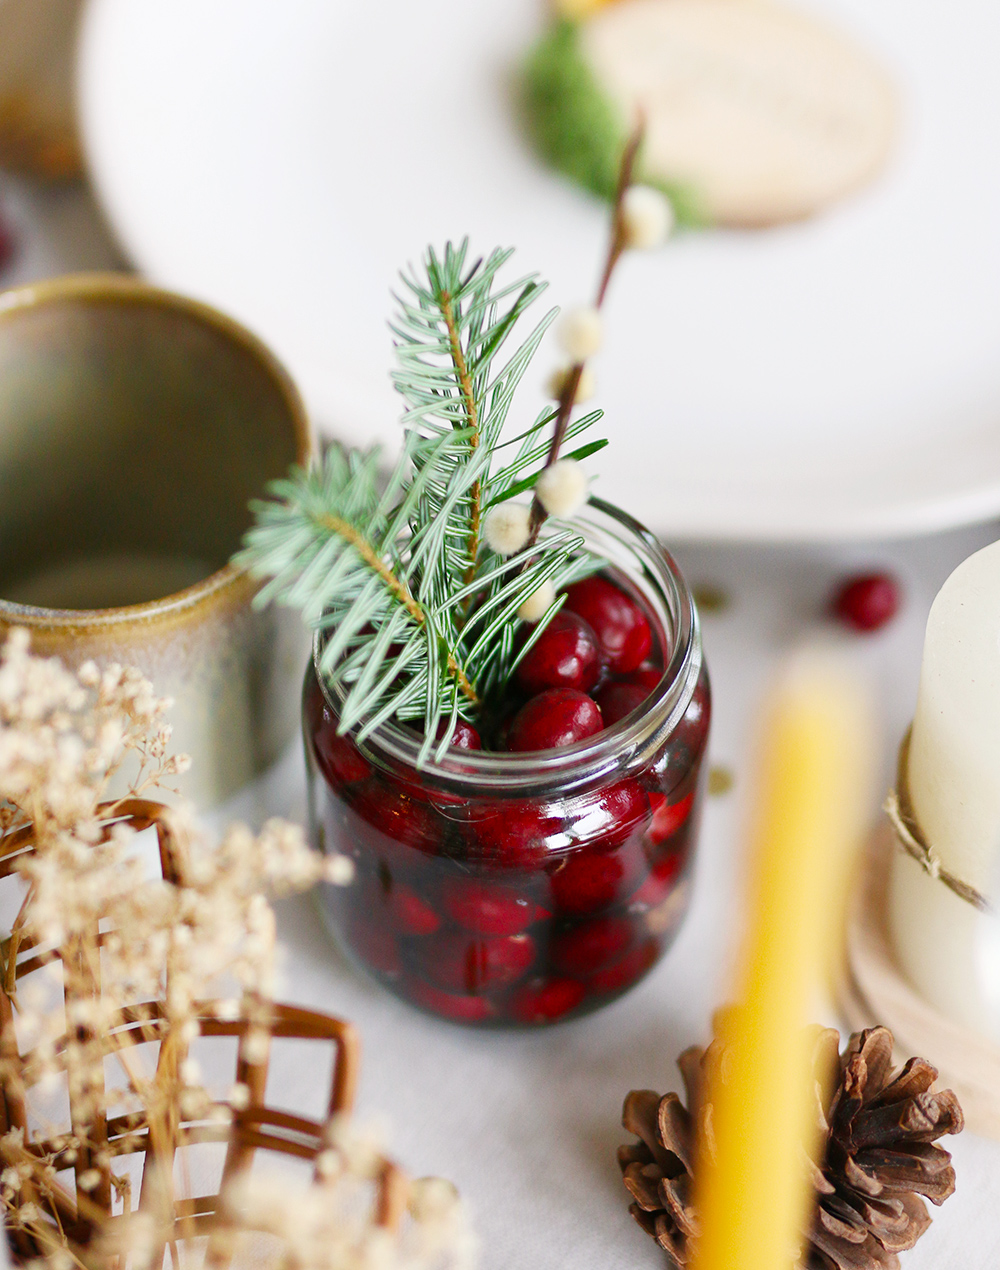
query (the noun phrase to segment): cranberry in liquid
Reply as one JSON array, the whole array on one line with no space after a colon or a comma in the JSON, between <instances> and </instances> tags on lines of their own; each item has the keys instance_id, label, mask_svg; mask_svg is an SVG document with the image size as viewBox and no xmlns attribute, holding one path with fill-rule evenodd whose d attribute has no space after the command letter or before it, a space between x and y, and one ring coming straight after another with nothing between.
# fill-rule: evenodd
<instances>
[{"instance_id":1,"label":"cranberry in liquid","mask_svg":"<svg viewBox=\"0 0 1000 1270\"><path fill-rule=\"evenodd\" d=\"M707 682L703 671L680 726L645 762L586 786L551 789L545 796L451 784L336 735L336 717L309 668L304 700L313 833L318 845L346 852L356 863L357 879L347 888L327 888L324 901L348 955L392 991L424 1010L464 1026L541 1026L585 1014L626 991L651 968L673 938L685 909L709 713ZM605 730L640 711L663 681L663 654L654 644L652 623L634 597L598 576L569 589L575 608L530 650L516 679L521 702L504 734L509 764L530 763L579 740L601 741ZM470 724L460 724L451 746L461 764L461 751L479 749L479 735Z\"/></svg>"}]
</instances>

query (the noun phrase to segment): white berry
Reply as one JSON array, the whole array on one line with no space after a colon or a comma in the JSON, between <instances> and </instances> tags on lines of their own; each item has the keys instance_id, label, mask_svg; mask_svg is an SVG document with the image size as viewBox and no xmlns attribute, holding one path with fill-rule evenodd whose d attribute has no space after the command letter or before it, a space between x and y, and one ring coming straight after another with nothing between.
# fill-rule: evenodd
<instances>
[{"instance_id":1,"label":"white berry","mask_svg":"<svg viewBox=\"0 0 1000 1270\"><path fill-rule=\"evenodd\" d=\"M534 623L541 619L555 600L555 590L551 581L546 579L537 590L527 597L518 610L518 616L525 622Z\"/></svg>"},{"instance_id":2,"label":"white berry","mask_svg":"<svg viewBox=\"0 0 1000 1270\"><path fill-rule=\"evenodd\" d=\"M507 502L499 505L490 510L485 517L483 528L483 536L488 547L499 555L509 556L520 550L527 544L530 534L530 509L523 505Z\"/></svg>"},{"instance_id":3,"label":"white berry","mask_svg":"<svg viewBox=\"0 0 1000 1270\"><path fill-rule=\"evenodd\" d=\"M535 486L535 494L545 511L551 515L564 518L572 517L584 506L588 497L588 483L586 474L580 463L570 457L560 460L543 470Z\"/></svg>"},{"instance_id":4,"label":"white berry","mask_svg":"<svg viewBox=\"0 0 1000 1270\"><path fill-rule=\"evenodd\" d=\"M592 306L582 306L568 311L560 320L557 330L557 338L563 350L574 363L582 362L597 352L601 345L603 337L603 323L598 310Z\"/></svg>"},{"instance_id":5,"label":"white berry","mask_svg":"<svg viewBox=\"0 0 1000 1270\"><path fill-rule=\"evenodd\" d=\"M581 371L577 391L574 398L575 403L581 403L593 398L596 392L596 379L589 366L584 365ZM565 367L557 370L550 377L546 386L548 394L553 400L559 400L565 387L567 377L573 368Z\"/></svg>"},{"instance_id":6,"label":"white berry","mask_svg":"<svg viewBox=\"0 0 1000 1270\"><path fill-rule=\"evenodd\" d=\"M671 202L660 190L644 185L632 185L625 192L621 207L621 222L624 245L631 248L646 249L657 247L664 243L674 227L675 218Z\"/></svg>"}]
</instances>

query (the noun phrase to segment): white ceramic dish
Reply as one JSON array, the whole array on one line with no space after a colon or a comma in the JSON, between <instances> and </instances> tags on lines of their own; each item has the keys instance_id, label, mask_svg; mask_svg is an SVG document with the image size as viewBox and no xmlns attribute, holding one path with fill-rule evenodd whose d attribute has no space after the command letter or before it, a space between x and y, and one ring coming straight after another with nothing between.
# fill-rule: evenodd
<instances>
[{"instance_id":1,"label":"white ceramic dish","mask_svg":"<svg viewBox=\"0 0 1000 1270\"><path fill-rule=\"evenodd\" d=\"M868 190L811 221L771 231L691 234L657 255L628 259L613 287L607 347L596 365L612 445L599 457L600 491L662 532L678 536L775 539L905 535L1000 514L1000 81L995 70L1000 11L986 0L955 0L945 9L926 0L816 0L813 5L881 53L900 85L905 125L890 167ZM89 0L82 38L80 89L84 133L98 192L130 257L159 283L202 297L253 327L287 360L323 428L353 441L394 440L398 409L389 385L388 295L399 263L417 257L426 243L469 232L477 249L513 242L521 269L547 275L557 304L587 299L605 234L606 210L543 168L520 136L510 100L517 61L543 19L540 0L173 0L169 6L125 0ZM521 407L528 414L557 355L547 347Z\"/></svg>"}]
</instances>

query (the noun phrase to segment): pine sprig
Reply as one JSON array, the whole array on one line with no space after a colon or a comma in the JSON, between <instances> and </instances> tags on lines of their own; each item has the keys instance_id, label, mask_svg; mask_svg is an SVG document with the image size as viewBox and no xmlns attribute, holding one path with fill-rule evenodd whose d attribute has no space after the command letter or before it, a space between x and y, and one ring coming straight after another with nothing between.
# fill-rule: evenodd
<instances>
[{"instance_id":1,"label":"pine sprig","mask_svg":"<svg viewBox=\"0 0 1000 1270\"><path fill-rule=\"evenodd\" d=\"M501 439L517 387L555 313L547 313L506 359L501 357L516 323L545 287L532 277L503 285L496 277L512 253L499 250L469 266L467 243L427 253L423 273L405 275L395 321L397 367L392 377L406 404L403 451L384 488L380 482L379 455L329 448L321 464L268 486L269 499L252 505L256 521L235 561L268 580L257 598L295 606L322 636L319 669L339 704L340 730L356 729L361 740L390 718L423 723L424 755L445 752L458 718L472 718L503 691L517 664L562 603L556 598L525 641L519 639L519 608L549 582L556 593L597 567L573 526L550 518L539 538L517 554L502 557L485 543L481 524L488 509L532 488L549 455L553 409L542 410L531 425L507 441ZM565 438L579 436L602 416L596 411L566 424ZM577 453L592 453L602 443L593 443Z\"/></svg>"},{"instance_id":2,"label":"pine sprig","mask_svg":"<svg viewBox=\"0 0 1000 1270\"><path fill-rule=\"evenodd\" d=\"M481 448L491 453L498 444L516 389L556 311L549 312L510 359L494 374L494 362L519 318L546 288L532 276L498 288L495 278L513 252L499 249L467 268L468 244L465 240L457 248L449 243L441 257L431 248L425 262L425 278L403 274L404 295L396 297L400 312L391 327L397 338L397 368L392 379L408 406L402 422L428 436L458 428L469 429L469 455ZM460 512L465 532L449 545L449 562L456 578L467 584L474 579L481 542L481 523L490 479L488 458L483 474L473 481ZM446 467L430 490L443 500L450 473ZM468 461L460 454L454 455L454 463Z\"/></svg>"}]
</instances>

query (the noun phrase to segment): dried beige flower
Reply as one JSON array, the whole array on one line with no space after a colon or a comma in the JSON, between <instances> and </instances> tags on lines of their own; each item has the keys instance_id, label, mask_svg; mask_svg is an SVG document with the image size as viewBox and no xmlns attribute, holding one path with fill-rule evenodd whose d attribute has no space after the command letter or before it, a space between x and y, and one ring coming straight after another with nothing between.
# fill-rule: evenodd
<instances>
[{"instance_id":1,"label":"dried beige flower","mask_svg":"<svg viewBox=\"0 0 1000 1270\"><path fill-rule=\"evenodd\" d=\"M242 1054L251 1065L266 1062L270 1045L271 995L277 947L275 917L266 894L288 894L324 881L345 885L354 875L349 859L321 857L310 849L300 828L274 819L257 834L235 824L213 845L183 807L158 811L172 843L169 876L149 876L140 851L142 832L109 797L110 779L127 769L132 800L186 769L187 758L168 754L171 732L164 718L169 705L135 669L87 663L74 674L53 659L33 657L24 631L14 631L0 651L0 835L30 825L33 850L19 856L17 868L27 896L11 933L12 944L29 941L51 961L16 987L18 1056L0 1059L0 1075L10 1092L69 1096L71 1123L45 1124L43 1153L17 1128L0 1137L0 1194L9 1227L26 1233L45 1254L36 1264L50 1270L79 1265L78 1252L46 1215L59 1192L58 1171L84 1161L76 1181L84 1194L112 1193L130 1213L133 1183L116 1165L100 1129L111 1114L123 1118L117 1149L148 1151L176 1131L176 1116L225 1125L251 1101L247 1085L235 1085L229 1106L217 1104L203 1087L200 1066L189 1050L199 1039L201 1003L226 990L212 1011L217 1019L246 1022ZM463 1242L439 1222L412 1222L399 1234L383 1229L355 1203L357 1189L374 1186L384 1163L374 1143L337 1121L317 1184L286 1198L270 1187L267 1203L254 1194L247 1224L278 1237L275 1266L322 1270L392 1270L466 1264L452 1256ZM137 1213L95 1238L98 1259L123 1254L132 1268L156 1265L172 1229L172 1170L155 1172L156 1211ZM119 1080L106 1079L106 1037L139 1001L158 1028L159 1061L135 1044L117 1052Z\"/></svg>"}]
</instances>

